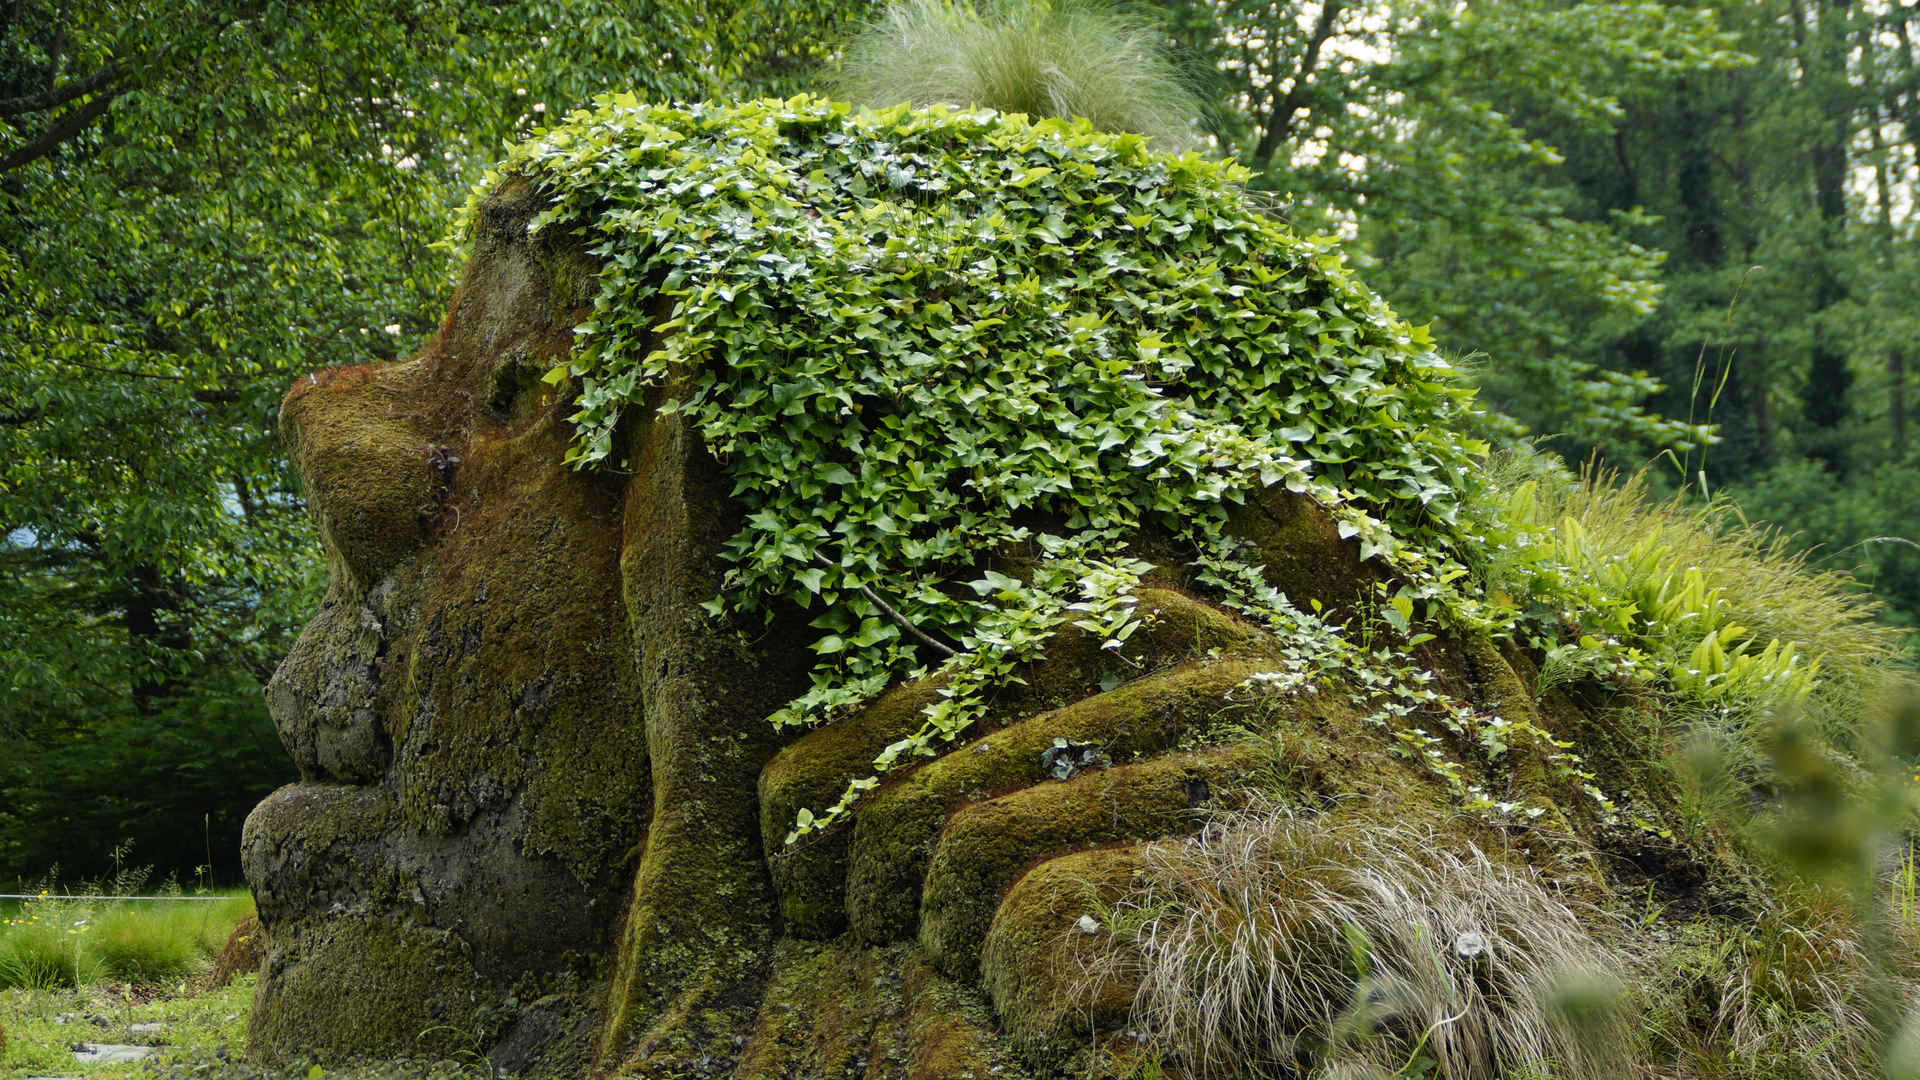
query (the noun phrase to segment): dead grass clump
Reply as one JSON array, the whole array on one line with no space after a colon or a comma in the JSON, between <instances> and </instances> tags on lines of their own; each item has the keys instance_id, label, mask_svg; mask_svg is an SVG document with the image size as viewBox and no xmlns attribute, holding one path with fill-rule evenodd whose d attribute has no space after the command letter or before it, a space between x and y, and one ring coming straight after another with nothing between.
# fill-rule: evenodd
<instances>
[{"instance_id":1,"label":"dead grass clump","mask_svg":"<svg viewBox=\"0 0 1920 1080\"><path fill-rule=\"evenodd\" d=\"M1683 1075L1856 1080L1900 1074L1882 1059L1886 1031L1895 1017L1915 1015L1920 988L1890 955L1876 962L1861 943L1853 917L1842 912L1788 914L1775 909L1740 927L1690 926L1660 954L1649 978L1654 1003L1648 1020Z\"/></svg>"},{"instance_id":2,"label":"dead grass clump","mask_svg":"<svg viewBox=\"0 0 1920 1080\"><path fill-rule=\"evenodd\" d=\"M1131 1024L1195 1077L1274 1076L1352 1077L1417 1073L1452 1080L1486 1080L1547 1070L1561 1080L1613 1080L1630 1074L1638 1026L1613 975L1628 966L1620 953L1594 936L1605 916L1557 897L1535 874L1498 863L1474 845L1429 830L1366 818L1312 818L1270 806L1222 817L1191 841L1153 846L1144 856L1143 885L1114 908L1105 922L1122 942L1109 961L1139 980Z\"/></svg>"}]
</instances>

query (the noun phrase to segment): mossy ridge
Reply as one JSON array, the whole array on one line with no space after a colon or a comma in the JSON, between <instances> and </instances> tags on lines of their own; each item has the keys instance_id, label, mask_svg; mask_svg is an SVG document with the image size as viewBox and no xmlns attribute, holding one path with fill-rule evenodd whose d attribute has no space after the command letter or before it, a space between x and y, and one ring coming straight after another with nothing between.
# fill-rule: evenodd
<instances>
[{"instance_id":1,"label":"mossy ridge","mask_svg":"<svg viewBox=\"0 0 1920 1080\"><path fill-rule=\"evenodd\" d=\"M625 507L620 565L626 628L641 683L642 721L651 776L651 817L632 880L631 899L617 945L607 1015L598 1050L602 1065L620 1065L644 1075L698 1075L698 1061L729 1056L732 1036L750 1024L775 941L775 902L761 849L756 791L760 772L777 747L776 732L761 721L799 688L799 650L761 647L733 620L712 618L701 606L719 587L716 551L737 523L728 511L721 471L679 414L658 413L630 434L636 468Z\"/></svg>"},{"instance_id":2,"label":"mossy ridge","mask_svg":"<svg viewBox=\"0 0 1920 1080\"><path fill-rule=\"evenodd\" d=\"M814 731L786 746L764 769L760 778L761 836L780 897L786 931L821 938L839 933L846 925L843 885L850 829L844 825L792 846L781 841L799 808L828 803L887 746L920 727L922 713L947 681L936 675L898 685L850 717ZM987 734L1038 713L1086 698L1108 686L1153 674L1184 661L1201 657L1242 658L1263 654L1271 644L1264 632L1229 613L1171 588L1145 585L1137 591L1139 628L1121 650L1105 650L1099 637L1077 627L1062 629L1039 659L1021 668L1017 681L998 692L978 733Z\"/></svg>"},{"instance_id":3,"label":"mossy ridge","mask_svg":"<svg viewBox=\"0 0 1920 1080\"><path fill-rule=\"evenodd\" d=\"M1267 749L1255 744L1205 752L1171 755L1136 764L1090 769L1059 783L1044 783L963 806L948 817L935 844L923 884L918 940L933 964L956 979L976 975L982 938L1006 890L1025 868L1040 859L1088 848L1178 836L1202 827L1208 807L1230 808L1267 765Z\"/></svg>"},{"instance_id":4,"label":"mossy ridge","mask_svg":"<svg viewBox=\"0 0 1920 1080\"><path fill-rule=\"evenodd\" d=\"M1000 902L985 934L980 953L980 978L1009 1039L1030 1057L1056 1066L1094 1033L1116 1031L1125 1023L1134 995L1134 980L1123 970L1100 960L1111 949L1105 924L1096 919L1090 933L1079 920L1100 915L1131 888L1140 867L1139 846L1101 848L1068 854L1040 862L1017 879Z\"/></svg>"},{"instance_id":5,"label":"mossy ridge","mask_svg":"<svg viewBox=\"0 0 1920 1080\"><path fill-rule=\"evenodd\" d=\"M922 766L880 790L853 823L846 884L849 921L863 940L880 943L911 935L917 928L921 881L940 827L955 806L1032 784L1048 778L1040 756L1058 739L1097 745L1112 761L1123 762L1173 746L1188 731L1251 706L1233 695L1248 677L1271 665L1244 660L1187 665L1139 680L1008 727Z\"/></svg>"}]
</instances>

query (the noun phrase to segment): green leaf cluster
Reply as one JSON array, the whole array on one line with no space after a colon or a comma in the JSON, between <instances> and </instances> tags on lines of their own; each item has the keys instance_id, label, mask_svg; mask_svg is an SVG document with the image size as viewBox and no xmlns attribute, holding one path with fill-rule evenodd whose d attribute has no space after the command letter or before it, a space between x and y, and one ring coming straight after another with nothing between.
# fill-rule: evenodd
<instances>
[{"instance_id":1,"label":"green leaf cluster","mask_svg":"<svg viewBox=\"0 0 1920 1080\"><path fill-rule=\"evenodd\" d=\"M719 605L748 614L791 603L814 613L817 688L776 722L810 722L922 663L911 627L973 655L1025 649L1009 620L1048 626L1072 614L1073 592L1126 537L1150 527L1184 538L1215 536L1248 490L1279 483L1339 509L1342 533L1415 569L1445 560L1460 494L1484 448L1457 435L1471 395L1420 330L1406 325L1346 271L1328 238L1300 238L1247 201L1235 165L1154 152L1140 136L1098 133L1087 124L954 109L859 111L813 98L668 108L627 97L610 97L518 148L502 170L533 180L553 201L530 227L577 232L605 267L580 348L551 378L576 380L575 464L620 463L620 423L653 387L682 387L664 409L685 415L728 471L746 523L723 551L730 564ZM1035 545L1060 569L1058 584L1012 586L978 574L987 551ZM672 299L672 319L655 326L653 296ZM950 739L965 723L935 718L933 733Z\"/></svg>"}]
</instances>

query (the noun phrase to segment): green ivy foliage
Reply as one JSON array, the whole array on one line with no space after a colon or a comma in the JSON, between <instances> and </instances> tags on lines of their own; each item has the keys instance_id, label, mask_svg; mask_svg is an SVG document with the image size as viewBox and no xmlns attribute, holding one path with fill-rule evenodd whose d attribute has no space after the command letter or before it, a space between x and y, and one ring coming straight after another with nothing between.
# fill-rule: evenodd
<instances>
[{"instance_id":1,"label":"green ivy foliage","mask_svg":"<svg viewBox=\"0 0 1920 1080\"><path fill-rule=\"evenodd\" d=\"M1231 506L1261 485L1284 484L1335 509L1342 531L1415 573L1447 564L1460 495L1485 447L1458 435L1471 395L1420 329L1407 326L1344 269L1330 238L1300 238L1248 200L1236 165L1156 152L1142 136L1096 133L1086 124L944 108L869 112L808 98L670 107L611 96L519 147L501 169L533 180L553 201L531 227L575 232L604 263L600 290L575 355L548 378L577 381L575 464L618 463L618 421L676 373L690 390L664 407L684 413L728 471L747 521L723 552L732 565L715 606L751 614L794 603L814 614L815 686L775 722L814 723L928 661L928 641L950 644L974 679L1001 672L1069 619L1126 633L1126 583L1141 569L1117 557L1126 537L1150 527L1199 546L1220 535ZM950 693L920 735L887 753L930 752L971 722L964 694ZM1043 569L1029 582L983 573L984 554L1011 544L1038 552ZM650 325L657 294L674 298L672 321Z\"/></svg>"},{"instance_id":2,"label":"green ivy foliage","mask_svg":"<svg viewBox=\"0 0 1920 1080\"><path fill-rule=\"evenodd\" d=\"M528 178L551 200L529 227L577 236L602 263L600 289L573 356L546 377L573 390L576 466L621 465L620 420L648 400L686 417L727 470L746 523L722 550L730 565L712 611L752 615L795 605L813 616L813 686L772 719L777 726L818 723L936 662L947 679L919 729L878 756L877 771L951 744L1060 627L1079 626L1118 651L1135 628L1134 591L1149 566L1126 549L1144 531L1185 544L1201 581L1276 633L1278 665L1247 692L1338 685L1403 751L1452 786L1467 807L1498 815L1536 816L1543 808L1500 801L1471 784L1437 731L1498 759L1515 739L1530 742L1608 815L1616 808L1569 742L1439 693L1403 653L1367 638L1374 623L1408 646L1429 638L1413 624L1456 623L1530 642L1557 666L1665 689L1699 705L1799 699L1819 673L1784 636L1735 625L1728 590L1694 568L1748 549L1680 524L1618 553L1619 537L1666 519L1628 491L1586 497L1601 542L1572 519L1544 531L1526 482L1503 491L1490 480L1486 446L1460 434L1476 421L1470 390L1431 345L1345 270L1329 237L1298 237L1246 194L1244 169L1068 121L943 108L866 111L812 98L670 107L610 96L523 144L477 191L469 209L507 175ZM1233 505L1271 484L1315 498L1367 557L1389 561L1403 578L1351 630L1300 610L1270 588L1225 530ZM789 842L842 818L878 780L853 776L836 805L798 813ZM1754 580L1792 579L1797 568L1753 554ZM1788 582L1843 624L1823 585ZM990 556L1011 551L1027 569L1008 575Z\"/></svg>"}]
</instances>

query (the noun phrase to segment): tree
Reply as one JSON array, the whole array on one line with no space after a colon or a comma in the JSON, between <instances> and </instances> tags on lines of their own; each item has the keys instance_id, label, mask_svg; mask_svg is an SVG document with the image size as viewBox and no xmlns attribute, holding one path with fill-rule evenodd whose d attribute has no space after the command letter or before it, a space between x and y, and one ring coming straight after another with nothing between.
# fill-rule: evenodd
<instances>
[{"instance_id":1,"label":"tree","mask_svg":"<svg viewBox=\"0 0 1920 1080\"><path fill-rule=\"evenodd\" d=\"M1823 565L1857 570L1890 601L1889 613L1906 622L1920 609L1920 559L1903 539L1920 527L1897 496L1912 460L1907 434L1906 343L1916 326L1904 300L1913 280L1911 245L1910 47L1904 44L1905 9L1878 11L1854 3L1784 3L1708 6L1752 64L1687 76L1666 97L1630 99L1610 136L1587 136L1558 125L1537 130L1567 149L1561 175L1598 212L1645 211L1631 235L1645 247L1669 252L1666 293L1652 319L1624 334L1601 327L1591 345L1605 368L1648 370L1670 388L1655 404L1668 414L1710 418L1723 436L1720 446L1684 457L1684 482L1731 494L1755 517L1799 534Z\"/></svg>"},{"instance_id":2,"label":"tree","mask_svg":"<svg viewBox=\"0 0 1920 1080\"><path fill-rule=\"evenodd\" d=\"M1216 103L1212 126L1222 148L1259 172L1255 183L1284 194L1278 207L1297 227L1349 233L1372 281L1409 317L1431 320L1450 349L1483 358L1483 400L1581 456L1591 447L1641 457L1666 444L1699 444L1705 434L1643 410L1656 381L1636 369L1611 370L1591 341L1626 334L1644 322L1659 300L1664 251L1637 240L1645 219L1631 193L1618 205L1596 206L1561 170L1568 136L1605 141L1633 101L1660 98L1680 79L1736 67L1742 60L1706 13L1654 3L1568 5L1509 0L1484 5L1324 2L1297 9L1260 2L1182 2L1168 5L1174 37L1197 68L1207 71Z\"/></svg>"},{"instance_id":3,"label":"tree","mask_svg":"<svg viewBox=\"0 0 1920 1080\"><path fill-rule=\"evenodd\" d=\"M246 754L218 800L179 785L227 748L272 743L258 691L317 597L321 577L312 527L272 436L279 397L296 376L321 367L389 361L434 327L448 274L438 242L468 186L506 141L601 89L636 87L659 99L794 89L848 10L844 5L512 4L338 0L309 5L230 0L190 5L22 0L0 7L0 296L0 554L20 577L0 620L8 687L0 711L10 818L0 820L0 871L33 873L56 858L86 873L121 839L178 870L206 860L202 844L162 846L175 818L219 817L215 860L229 871L241 811L282 776L270 755ZM85 829L46 825L55 806L96 810ZM130 739L128 725L200 734L195 740ZM137 769L122 755L144 742Z\"/></svg>"}]
</instances>

